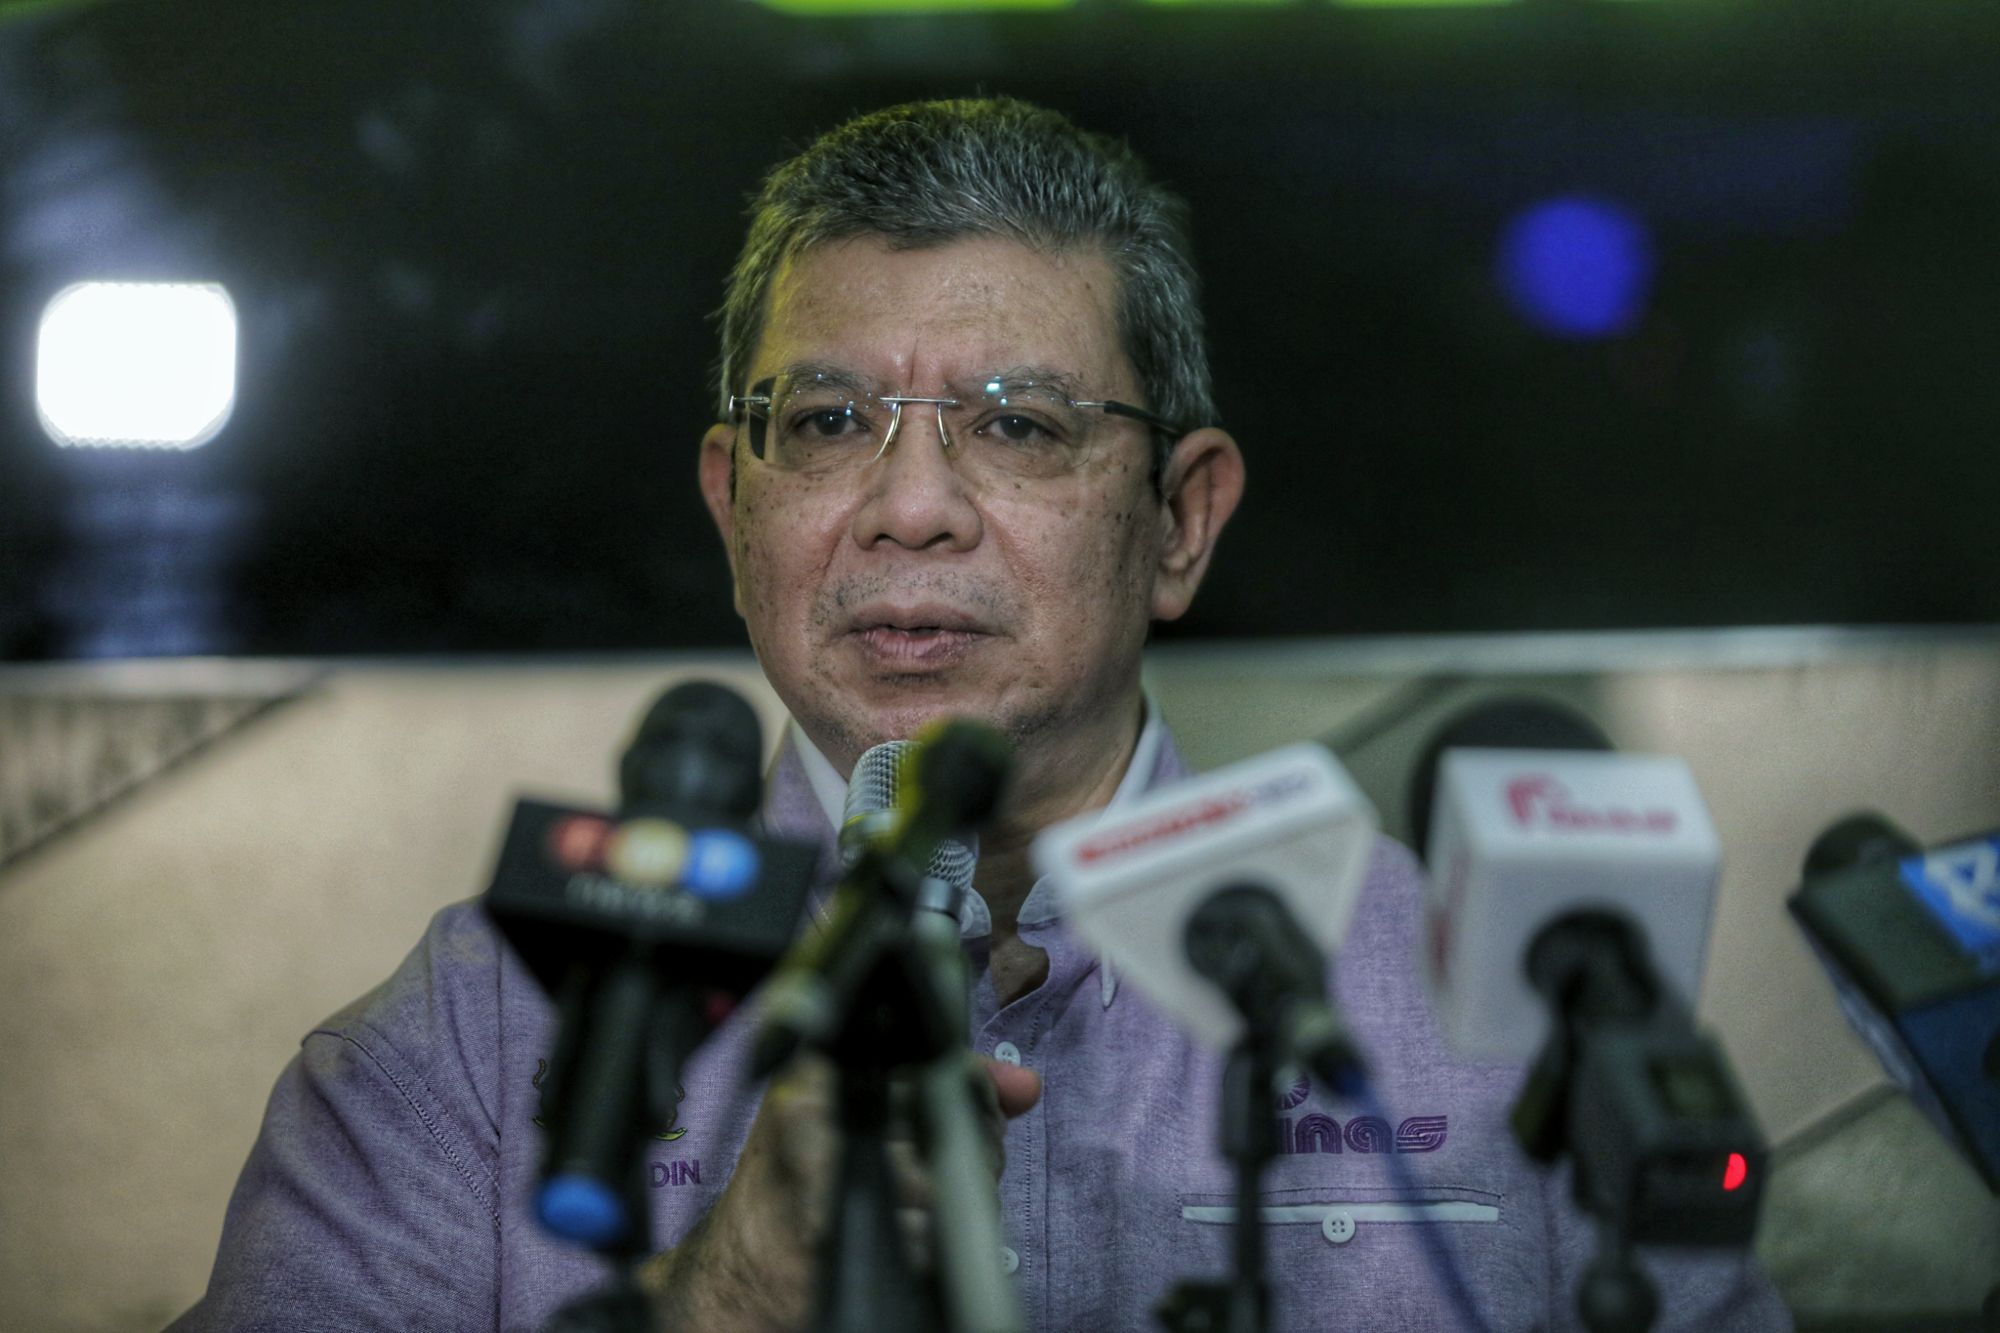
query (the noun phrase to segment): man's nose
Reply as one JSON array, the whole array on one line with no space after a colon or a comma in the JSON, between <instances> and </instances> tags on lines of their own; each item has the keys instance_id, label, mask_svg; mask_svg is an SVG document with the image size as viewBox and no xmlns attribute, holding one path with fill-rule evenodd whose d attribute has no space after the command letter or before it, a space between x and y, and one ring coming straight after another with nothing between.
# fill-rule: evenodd
<instances>
[{"instance_id":1,"label":"man's nose","mask_svg":"<svg viewBox=\"0 0 2000 1333\"><path fill-rule=\"evenodd\" d=\"M942 406L927 402L896 405L885 452L867 469L867 496L855 515L855 539L866 547L885 539L912 550L941 546L951 550L968 550L980 540L984 522L947 446Z\"/></svg>"}]
</instances>

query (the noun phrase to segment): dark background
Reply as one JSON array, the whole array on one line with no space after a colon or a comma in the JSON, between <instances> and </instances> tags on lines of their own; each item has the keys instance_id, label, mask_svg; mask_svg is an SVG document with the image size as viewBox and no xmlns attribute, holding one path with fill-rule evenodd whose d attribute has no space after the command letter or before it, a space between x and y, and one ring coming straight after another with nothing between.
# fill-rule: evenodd
<instances>
[{"instance_id":1,"label":"dark background","mask_svg":"<svg viewBox=\"0 0 2000 1333\"><path fill-rule=\"evenodd\" d=\"M778 157L859 109L976 89L1021 94L1128 138L1193 204L1221 410L1250 458L1250 491L1196 610L1170 634L1219 637L1756 624L1975 622L2000 611L2000 6L1897 0L1807 6L1603 0L1462 9L1158 8L1083 0L1065 13L804 20L738 0L118 0L92 6L0 6L0 653L12 660L142 655L531 652L739 645L722 553L693 488L694 444L712 414L713 311L759 174ZM32 406L34 328L50 296L85 277L223 281L241 319L237 411L220 436L192 453L57 449ZM1495 238L1533 201L1579 192L1626 207L1650 227L1658 266L1642 319L1614 338L1557 338L1525 324L1494 282Z\"/></svg>"}]
</instances>

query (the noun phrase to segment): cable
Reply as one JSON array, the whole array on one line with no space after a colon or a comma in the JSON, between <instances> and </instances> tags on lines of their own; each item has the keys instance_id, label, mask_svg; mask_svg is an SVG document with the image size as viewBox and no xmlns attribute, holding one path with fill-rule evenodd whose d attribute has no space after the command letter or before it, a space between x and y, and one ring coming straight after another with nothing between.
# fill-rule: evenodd
<instances>
[{"instance_id":1,"label":"cable","mask_svg":"<svg viewBox=\"0 0 2000 1333\"><path fill-rule=\"evenodd\" d=\"M1417 1230L1421 1245L1434 1274L1441 1283L1466 1328L1489 1333L1489 1326L1474 1303L1469 1286L1450 1247L1445 1242L1441 1231L1430 1223L1417 1223ZM1388 1167L1395 1189L1415 1203L1421 1201L1416 1197L1421 1189L1406 1163L1390 1143L1391 1150L1380 1155ZM1377 1096L1372 1081L1364 1077L1356 1081L1352 1099L1365 1114L1376 1118L1385 1124L1389 1123Z\"/></svg>"}]
</instances>

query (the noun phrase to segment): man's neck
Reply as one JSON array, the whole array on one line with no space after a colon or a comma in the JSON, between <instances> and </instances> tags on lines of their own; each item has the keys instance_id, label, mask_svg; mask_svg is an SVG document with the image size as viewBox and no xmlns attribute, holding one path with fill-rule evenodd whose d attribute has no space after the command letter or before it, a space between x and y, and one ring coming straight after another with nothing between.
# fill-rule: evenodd
<instances>
[{"instance_id":1,"label":"man's neck","mask_svg":"<svg viewBox=\"0 0 2000 1333\"><path fill-rule=\"evenodd\" d=\"M1002 1005L1038 987L1047 975L1047 960L1044 952L1019 940L1018 918L1037 879L1031 856L1032 840L1047 827L1078 814L1107 805L1116 794L1135 757L1147 714L1143 699L1135 696L1129 710L1121 707L1122 723L1110 731L1072 738L1064 753L1018 756L1013 784L999 819L981 831L974 886L987 906L991 922L990 970ZM813 781L829 786L842 780L826 760L815 755L823 776ZM833 800L829 792L821 791L821 800Z\"/></svg>"},{"instance_id":2,"label":"man's neck","mask_svg":"<svg viewBox=\"0 0 2000 1333\"><path fill-rule=\"evenodd\" d=\"M1132 726L1108 752L1108 759L1094 766L1086 782L1052 785L1043 791L1025 790L1008 802L999 819L982 831L974 883L991 914L996 938L1013 934L1020 911L1037 879L1030 852L1034 838L1051 825L1111 802L1133 758L1144 714L1142 709Z\"/></svg>"}]
</instances>

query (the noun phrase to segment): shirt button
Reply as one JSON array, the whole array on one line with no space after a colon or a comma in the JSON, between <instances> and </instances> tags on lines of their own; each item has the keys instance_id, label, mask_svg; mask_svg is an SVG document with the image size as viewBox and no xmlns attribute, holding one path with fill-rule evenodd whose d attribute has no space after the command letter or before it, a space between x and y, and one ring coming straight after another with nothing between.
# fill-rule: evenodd
<instances>
[{"instance_id":1,"label":"shirt button","mask_svg":"<svg viewBox=\"0 0 2000 1333\"><path fill-rule=\"evenodd\" d=\"M1012 1043L1005 1040L996 1045L993 1051L994 1058L1012 1065L1019 1065L1021 1061L1020 1050Z\"/></svg>"},{"instance_id":2,"label":"shirt button","mask_svg":"<svg viewBox=\"0 0 2000 1333\"><path fill-rule=\"evenodd\" d=\"M1003 1247L1001 1254L1001 1264L1003 1273L1011 1275L1018 1270L1020 1263L1019 1257L1016 1251L1010 1247Z\"/></svg>"},{"instance_id":3,"label":"shirt button","mask_svg":"<svg viewBox=\"0 0 2000 1333\"><path fill-rule=\"evenodd\" d=\"M1333 1210L1322 1220L1322 1234L1330 1242L1337 1245L1346 1243L1354 1237L1356 1230L1356 1225L1352 1215L1343 1210Z\"/></svg>"}]
</instances>

